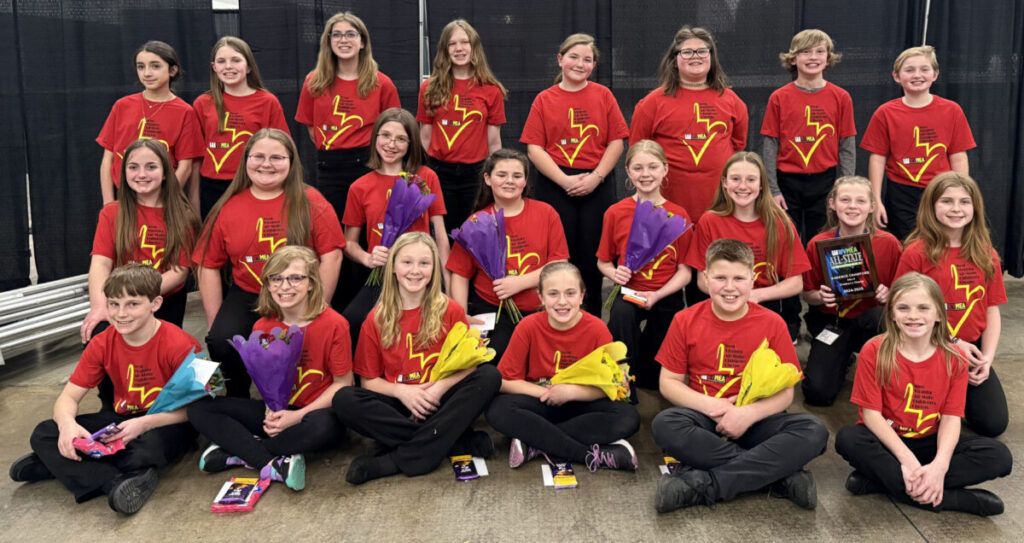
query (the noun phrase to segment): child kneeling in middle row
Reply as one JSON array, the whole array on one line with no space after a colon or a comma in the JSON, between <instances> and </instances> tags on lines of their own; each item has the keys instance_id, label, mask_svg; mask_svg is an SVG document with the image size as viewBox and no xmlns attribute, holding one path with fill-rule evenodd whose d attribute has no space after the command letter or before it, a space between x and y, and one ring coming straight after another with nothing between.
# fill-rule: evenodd
<instances>
[{"instance_id":1,"label":"child kneeling in middle row","mask_svg":"<svg viewBox=\"0 0 1024 543\"><path fill-rule=\"evenodd\" d=\"M765 339L782 361L800 367L782 317L748 299L754 284L754 254L745 243L721 238L708 246L704 276L711 298L677 313L656 359L663 365L659 389L665 398L676 405L656 415L651 428L656 443L682 465L659 480L655 501L656 509L661 513L690 506L731 500L742 492L756 491L770 485L772 491L809 510L818 503L812 475L802 467L824 452L828 437L827 428L813 415L784 413L794 399L792 387L744 406L735 405L741 382L740 377L750 357Z\"/></svg>"}]
</instances>

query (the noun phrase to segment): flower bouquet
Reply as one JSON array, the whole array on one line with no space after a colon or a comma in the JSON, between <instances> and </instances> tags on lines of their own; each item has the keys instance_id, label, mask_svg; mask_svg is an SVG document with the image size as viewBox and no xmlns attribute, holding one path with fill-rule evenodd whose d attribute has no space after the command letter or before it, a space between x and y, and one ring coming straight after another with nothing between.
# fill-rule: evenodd
<instances>
[{"instance_id":1,"label":"flower bouquet","mask_svg":"<svg viewBox=\"0 0 1024 543\"><path fill-rule=\"evenodd\" d=\"M172 411L204 397L212 397L223 388L224 380L219 368L220 363L211 361L206 358L206 353L193 353L188 355L164 386L148 409L148 414L154 414Z\"/></svg>"},{"instance_id":2,"label":"flower bouquet","mask_svg":"<svg viewBox=\"0 0 1024 543\"><path fill-rule=\"evenodd\" d=\"M667 247L692 226L683 216L671 214L662 207L656 207L650 202L644 201L637 204L634 212L623 263L631 272L636 273L653 260ZM615 298L621 290L621 285L615 284L603 307L610 310Z\"/></svg>"},{"instance_id":3,"label":"flower bouquet","mask_svg":"<svg viewBox=\"0 0 1024 543\"><path fill-rule=\"evenodd\" d=\"M556 371L555 375L550 379L550 384L573 384L599 387L612 401L628 401L630 396L630 382L632 378L629 374L629 364L620 364L619 361L624 359L628 350L623 342L614 342L601 346L564 369Z\"/></svg>"},{"instance_id":4,"label":"flower bouquet","mask_svg":"<svg viewBox=\"0 0 1024 543\"><path fill-rule=\"evenodd\" d=\"M437 198L437 194L432 194L424 181L420 176L401 171L399 176L395 178L386 209L380 245L390 249L398 237L406 232L426 211ZM373 268L366 284L376 286L381 284L382 268Z\"/></svg>"},{"instance_id":5,"label":"flower bouquet","mask_svg":"<svg viewBox=\"0 0 1024 543\"><path fill-rule=\"evenodd\" d=\"M257 330L252 332L247 340L242 335L236 335L229 341L238 352L249 374L252 378L269 410L273 412L282 410L288 407L292 389L296 380L297 370L301 356L304 333L298 326L291 326L287 331L274 327L270 334Z\"/></svg>"},{"instance_id":6,"label":"flower bouquet","mask_svg":"<svg viewBox=\"0 0 1024 543\"><path fill-rule=\"evenodd\" d=\"M486 275L493 281L506 276L507 241L503 210L498 210L495 216L483 211L477 213L475 217L466 220L459 229L453 230L451 234L453 239L472 255ZM496 323L500 318L502 307L506 309L513 323L517 323L522 317L512 298L499 301Z\"/></svg>"},{"instance_id":7,"label":"flower bouquet","mask_svg":"<svg viewBox=\"0 0 1024 543\"><path fill-rule=\"evenodd\" d=\"M764 339L761 344L751 356L741 375L740 390L735 405L740 406L747 405L768 397L793 386L803 378L802 372L792 363L783 363L777 353L768 346L768 340Z\"/></svg>"},{"instance_id":8,"label":"flower bouquet","mask_svg":"<svg viewBox=\"0 0 1024 543\"><path fill-rule=\"evenodd\" d=\"M480 364L492 360L496 354L494 350L487 347L487 340L481 339L481 333L479 329L468 327L464 322L456 322L449 332L439 353L437 361L429 373L429 382L438 381L464 369L474 368Z\"/></svg>"}]
</instances>

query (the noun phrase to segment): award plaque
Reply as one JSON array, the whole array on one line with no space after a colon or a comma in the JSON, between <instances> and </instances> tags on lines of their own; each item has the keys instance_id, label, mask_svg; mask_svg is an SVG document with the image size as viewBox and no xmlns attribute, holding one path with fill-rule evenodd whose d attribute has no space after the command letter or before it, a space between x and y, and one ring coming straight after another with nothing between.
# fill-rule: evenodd
<instances>
[{"instance_id":1,"label":"award plaque","mask_svg":"<svg viewBox=\"0 0 1024 543\"><path fill-rule=\"evenodd\" d=\"M820 241L816 243L824 284L830 287L835 294L837 302L841 302L874 296L877 279L869 234L868 233Z\"/></svg>"}]
</instances>

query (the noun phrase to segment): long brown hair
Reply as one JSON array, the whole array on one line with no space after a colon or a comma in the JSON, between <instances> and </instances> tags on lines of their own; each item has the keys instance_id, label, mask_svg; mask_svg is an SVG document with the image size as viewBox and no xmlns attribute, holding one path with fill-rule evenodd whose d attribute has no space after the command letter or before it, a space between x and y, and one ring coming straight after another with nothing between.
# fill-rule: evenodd
<instances>
[{"instance_id":1,"label":"long brown hair","mask_svg":"<svg viewBox=\"0 0 1024 543\"><path fill-rule=\"evenodd\" d=\"M506 160L514 160L520 162L523 166L526 180L526 184L522 193L522 198L527 198L530 193L531 186L530 179L530 164L528 159L525 154L517 150L507 148L503 148L494 152L486 159L482 165L477 193L474 204L473 210L478 211L484 209L494 203L494 199L493 190L484 182L484 175L490 176L499 161Z\"/></svg>"},{"instance_id":2,"label":"long brown hair","mask_svg":"<svg viewBox=\"0 0 1024 543\"><path fill-rule=\"evenodd\" d=\"M487 61L480 37L476 30L465 19L455 19L447 24L442 30L436 50L432 72L428 80L424 93L424 103L428 115L434 115L436 109L442 107L450 100L454 87L453 65L448 54L448 44L454 32L458 29L462 29L466 34L470 42L471 49L470 64L472 68L473 74L470 80L470 88L473 84L480 85L494 85L500 89L503 98L507 99L508 92L492 72Z\"/></svg>"},{"instance_id":3,"label":"long brown hair","mask_svg":"<svg viewBox=\"0 0 1024 543\"><path fill-rule=\"evenodd\" d=\"M862 187L867 191L868 199L870 203L870 208L867 216L865 225L869 234L873 237L876 232L876 228L874 220L875 206L874 198L872 196L870 181L864 177L855 175L839 177L835 182L827 197L827 201L831 204L826 206L826 223L818 233L827 232L838 228L840 224L836 210L832 206L836 197L840 187L846 185L853 185Z\"/></svg>"},{"instance_id":4,"label":"long brown hair","mask_svg":"<svg viewBox=\"0 0 1024 543\"><path fill-rule=\"evenodd\" d=\"M905 292L917 288L922 288L931 300L937 311L937 321L933 326L929 341L944 353L947 375L952 375L954 362L958 366L963 363L963 355L953 346L947 324L946 306L940 287L933 279L917 272L909 272L896 279L891 286L884 312L884 322L886 331L882 336L877 355L876 368L876 381L879 386L885 387L898 377L897 353L902 343L901 333L895 319L894 308L899 299Z\"/></svg>"},{"instance_id":5,"label":"long brown hair","mask_svg":"<svg viewBox=\"0 0 1024 543\"><path fill-rule=\"evenodd\" d=\"M282 207L282 215L287 224L287 244L296 245L307 245L311 239L311 219L310 204L305 192L308 187L303 180L303 172L297 149L292 139L287 133L275 128L262 128L251 137L246 145L242 159L242 165L238 169L231 183L211 209L203 226L203 232L199 242L203 247L203 258L208 247L213 228L224 205L234 196L249 188L252 184L247 171L248 158L255 143L263 139L272 139L282 144L288 152L290 169L283 183L284 196Z\"/></svg>"},{"instance_id":6,"label":"long brown hair","mask_svg":"<svg viewBox=\"0 0 1024 543\"><path fill-rule=\"evenodd\" d=\"M182 252L191 255L200 225L199 217L185 195L176 177L166 146L157 140L149 139L141 139L133 142L126 148L121 166L121 183L115 231L115 266L121 266L129 262L132 254L139 246L139 230L137 218L138 196L127 181L127 165L133 152L143 148L148 149L156 155L161 164L162 176L159 198L166 230L163 258L152 266L162 273L179 267L179 256Z\"/></svg>"},{"instance_id":7,"label":"long brown hair","mask_svg":"<svg viewBox=\"0 0 1024 543\"><path fill-rule=\"evenodd\" d=\"M561 45L559 49L559 55L565 55L569 50L578 45L587 45L591 47L595 69L599 59L599 51L596 45L596 41L594 37L588 34L582 33L577 33L569 36ZM553 82L557 85L562 81L563 77L562 70L559 70Z\"/></svg>"},{"instance_id":8,"label":"long brown hair","mask_svg":"<svg viewBox=\"0 0 1024 543\"><path fill-rule=\"evenodd\" d=\"M377 170L384 165L376 146L379 132L382 126L388 122L396 122L402 125L409 141L408 148L402 160L402 170L414 176L425 163L425 155L419 134L419 126L411 113L401 108L395 107L386 110L379 115L374 125L369 146L369 158L366 164L369 169Z\"/></svg>"},{"instance_id":9,"label":"long brown hair","mask_svg":"<svg viewBox=\"0 0 1024 543\"><path fill-rule=\"evenodd\" d=\"M720 182L717 188L709 211L720 216L731 216L735 210L735 204L724 189L724 183L731 166L739 162L751 163L758 168L760 179L760 190L753 207L766 231L766 245L765 250L767 262L774 262L779 253L778 244L780 233L784 233L787 245L792 248L795 241L792 224L788 216L771 196L764 164L757 152L738 151L727 160L723 168ZM788 275L792 265L792 250L786 256L784 277ZM769 278L776 283L779 279L779 273L772 265L769 269Z\"/></svg>"},{"instance_id":10,"label":"long brown hair","mask_svg":"<svg viewBox=\"0 0 1024 543\"><path fill-rule=\"evenodd\" d=\"M373 58L369 33L365 23L353 13L347 11L334 14L326 23L320 39L320 46L317 62L308 86L310 93L314 96L319 96L327 92L335 82L337 74L337 58L331 46L331 33L335 24L342 22L348 23L359 33L363 48L358 51L358 84L357 91L360 98L366 98L378 85L378 64Z\"/></svg>"},{"instance_id":11,"label":"long brown hair","mask_svg":"<svg viewBox=\"0 0 1024 543\"><path fill-rule=\"evenodd\" d=\"M704 28L684 26L675 34L672 43L661 60L659 67L659 87L664 90L664 95L673 96L681 86L677 57L684 42L689 39L699 39L705 42L710 51L710 58L711 66L706 78L707 85L721 94L729 87L728 80L719 60L717 47L711 32Z\"/></svg>"},{"instance_id":12,"label":"long brown hair","mask_svg":"<svg viewBox=\"0 0 1024 543\"><path fill-rule=\"evenodd\" d=\"M383 274L383 283L374 318L374 322L380 334L381 346L388 349L401 340L399 322L403 313L403 306L400 294L398 281L394 271L394 262L403 248L418 243L426 245L432 253L433 265L432 275L420 307L420 326L412 340L414 348L421 349L428 347L440 338L442 333L448 333L443 328L442 320L450 300L442 291L442 280L440 262L437 246L429 234L422 232L409 232L399 236L390 251Z\"/></svg>"},{"instance_id":13,"label":"long brown hair","mask_svg":"<svg viewBox=\"0 0 1024 543\"><path fill-rule=\"evenodd\" d=\"M312 320L321 314L328 306L324 298L322 282L319 271L319 258L313 250L307 247L299 245L290 245L281 248L273 253L266 263L262 271L262 285L258 298L256 312L263 317L282 319L283 315L279 306L270 294L269 278L282 273L297 259L305 265L305 273L308 277L310 290L306 300L306 312L302 319Z\"/></svg>"},{"instance_id":14,"label":"long brown hair","mask_svg":"<svg viewBox=\"0 0 1024 543\"><path fill-rule=\"evenodd\" d=\"M215 43L211 51L210 60L210 89L208 93L213 99L216 109L218 122L217 127L218 132L224 132L227 113L224 104L224 85L215 72L213 68L217 52L221 48L226 46L231 48L243 56L246 62L248 70L246 81L249 87L254 90L264 90L264 88L254 56L248 44L242 39L232 36L224 36Z\"/></svg>"},{"instance_id":15,"label":"long brown hair","mask_svg":"<svg viewBox=\"0 0 1024 543\"><path fill-rule=\"evenodd\" d=\"M905 245L909 245L914 240L921 239L924 245L926 258L935 266L949 247L949 241L935 214L935 205L947 189L958 188L965 190L972 201L974 212L973 219L964 228L961 241L960 255L973 264L983 272L986 281L992 278L995 272L995 266L992 259L993 246L987 224L981 192L976 182L969 176L953 171L947 171L934 177L923 192L917 215L916 227L907 238Z\"/></svg>"}]
</instances>

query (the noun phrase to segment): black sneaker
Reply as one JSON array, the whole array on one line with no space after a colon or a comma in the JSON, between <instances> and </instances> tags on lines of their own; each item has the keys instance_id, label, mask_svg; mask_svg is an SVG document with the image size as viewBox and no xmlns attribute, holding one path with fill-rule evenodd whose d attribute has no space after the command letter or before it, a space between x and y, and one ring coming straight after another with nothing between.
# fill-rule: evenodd
<instances>
[{"instance_id":1,"label":"black sneaker","mask_svg":"<svg viewBox=\"0 0 1024 543\"><path fill-rule=\"evenodd\" d=\"M292 455L276 457L268 464L261 469L260 474L260 479L267 479L285 483L288 488L297 491L303 490L305 486L305 462L303 454L294 454Z\"/></svg>"},{"instance_id":2,"label":"black sneaker","mask_svg":"<svg viewBox=\"0 0 1024 543\"><path fill-rule=\"evenodd\" d=\"M1002 514L1004 510L1004 504L1000 498L993 493L983 489L946 489L940 506L941 510L952 510L982 516L990 516Z\"/></svg>"},{"instance_id":3,"label":"black sneaker","mask_svg":"<svg viewBox=\"0 0 1024 543\"><path fill-rule=\"evenodd\" d=\"M468 454L486 459L490 459L494 455L495 449L492 441L487 431L470 431L461 435L455 443L449 450L448 456L455 456Z\"/></svg>"},{"instance_id":4,"label":"black sneaker","mask_svg":"<svg viewBox=\"0 0 1024 543\"><path fill-rule=\"evenodd\" d=\"M699 505L714 505L714 500L712 493L712 478L706 471L691 469L677 469L674 473L662 475L658 482L655 499L655 507L658 513L666 513L679 509Z\"/></svg>"},{"instance_id":5,"label":"black sneaker","mask_svg":"<svg viewBox=\"0 0 1024 543\"><path fill-rule=\"evenodd\" d=\"M882 486L861 472L854 470L848 477L845 483L845 487L851 494L858 495L864 495L876 493L885 493L886 491Z\"/></svg>"},{"instance_id":6,"label":"black sneaker","mask_svg":"<svg viewBox=\"0 0 1024 543\"><path fill-rule=\"evenodd\" d=\"M586 465L592 473L602 468L623 470L628 471L636 471L638 467L638 459L631 445L625 440L619 440L610 444L604 445L593 445L591 450L586 454Z\"/></svg>"},{"instance_id":7,"label":"black sneaker","mask_svg":"<svg viewBox=\"0 0 1024 543\"><path fill-rule=\"evenodd\" d=\"M131 475L123 475L114 480L108 495L108 503L112 510L127 515L132 515L139 511L155 490L158 482L157 472L155 468L149 468L144 471Z\"/></svg>"},{"instance_id":8,"label":"black sneaker","mask_svg":"<svg viewBox=\"0 0 1024 543\"><path fill-rule=\"evenodd\" d=\"M203 451L199 460L199 470L209 473L216 473L224 471L232 467L239 466L244 466L245 462L235 456L229 454L216 444L211 444L208 448Z\"/></svg>"},{"instance_id":9,"label":"black sneaker","mask_svg":"<svg viewBox=\"0 0 1024 543\"><path fill-rule=\"evenodd\" d=\"M42 462L40 458L33 452L25 455L16 460L11 466L9 470L10 478L15 482L34 482L44 480L53 479L54 475L49 470Z\"/></svg>"},{"instance_id":10,"label":"black sneaker","mask_svg":"<svg viewBox=\"0 0 1024 543\"><path fill-rule=\"evenodd\" d=\"M774 496L786 498L802 508L810 510L816 509L817 501L816 486L811 472L807 470L800 470L774 483L770 487L770 493Z\"/></svg>"}]
</instances>

